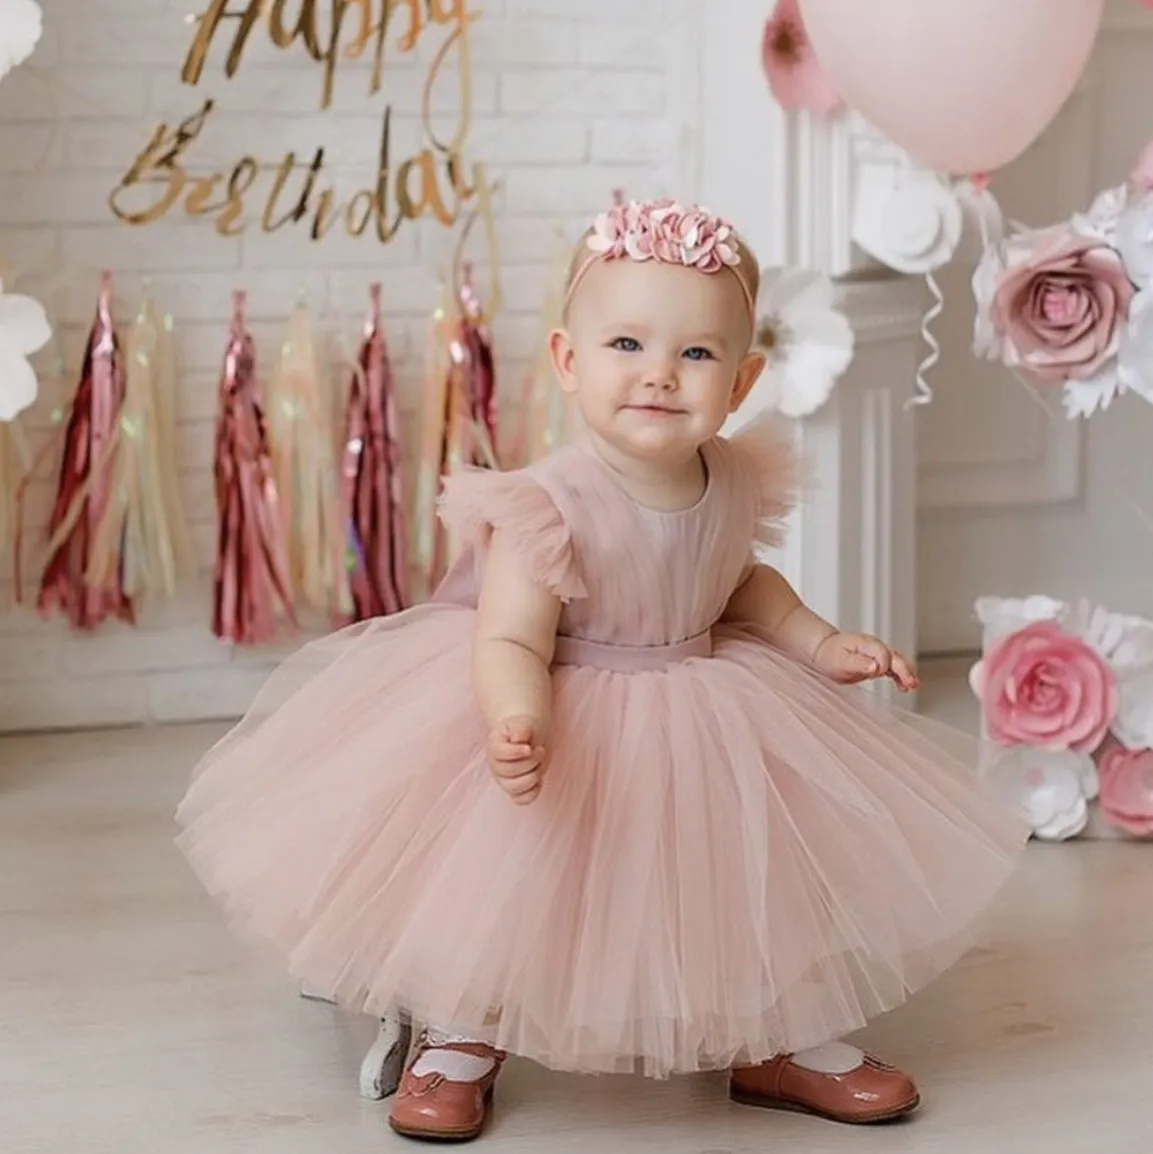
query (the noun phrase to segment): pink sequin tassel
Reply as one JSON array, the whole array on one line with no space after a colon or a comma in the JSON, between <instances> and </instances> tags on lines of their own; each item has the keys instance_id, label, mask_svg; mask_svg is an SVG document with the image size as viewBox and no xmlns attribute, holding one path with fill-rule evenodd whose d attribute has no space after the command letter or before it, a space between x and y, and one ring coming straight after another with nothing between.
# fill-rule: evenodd
<instances>
[{"instance_id":1,"label":"pink sequin tassel","mask_svg":"<svg viewBox=\"0 0 1153 1154\"><path fill-rule=\"evenodd\" d=\"M465 262L460 290L461 320L459 335L462 357L462 385L472 426L466 431L467 463L476 466L497 468L498 422L495 364L490 334L484 320L484 310L473 281L471 264Z\"/></svg>"},{"instance_id":2,"label":"pink sequin tassel","mask_svg":"<svg viewBox=\"0 0 1153 1154\"><path fill-rule=\"evenodd\" d=\"M214 590L213 631L218 638L237 644L252 645L274 639L281 614L294 626L286 553L260 392L255 369L255 347L244 321L245 293L235 291L233 319L222 372L215 444L215 482L218 516L218 530Z\"/></svg>"},{"instance_id":3,"label":"pink sequin tassel","mask_svg":"<svg viewBox=\"0 0 1153 1154\"><path fill-rule=\"evenodd\" d=\"M86 349L82 373L66 430L56 498L49 528L49 559L42 576L37 604L41 615L48 617L56 610L66 613L74 628L91 631L112 615L131 623L134 619L132 602L123 588L123 566L115 567L111 580L93 584L88 577L93 538L109 504L113 436L124 396L124 367L112 317L112 275L103 273L96 314Z\"/></svg>"},{"instance_id":4,"label":"pink sequin tassel","mask_svg":"<svg viewBox=\"0 0 1153 1154\"><path fill-rule=\"evenodd\" d=\"M350 581L353 604L352 621L393 614L405 608L408 600L408 558L394 379L381 321L381 285L373 284L370 289L370 307L364 329L364 336L350 390L346 415L343 463L344 504L348 517Z\"/></svg>"}]
</instances>

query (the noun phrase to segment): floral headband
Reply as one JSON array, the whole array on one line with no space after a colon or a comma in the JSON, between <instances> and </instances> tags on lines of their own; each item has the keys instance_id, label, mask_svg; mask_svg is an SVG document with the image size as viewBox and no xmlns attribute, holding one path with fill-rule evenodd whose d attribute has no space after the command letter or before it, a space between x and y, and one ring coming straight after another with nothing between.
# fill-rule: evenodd
<instances>
[{"instance_id":1,"label":"floral headband","mask_svg":"<svg viewBox=\"0 0 1153 1154\"><path fill-rule=\"evenodd\" d=\"M730 223L699 206L685 206L668 198L619 204L596 218L586 244L590 254L572 276L564 302L566 309L581 280L598 260L629 259L640 262L651 260L691 268L708 275L730 270L740 285L750 317L755 327L755 303L746 277L740 270L739 238Z\"/></svg>"}]
</instances>

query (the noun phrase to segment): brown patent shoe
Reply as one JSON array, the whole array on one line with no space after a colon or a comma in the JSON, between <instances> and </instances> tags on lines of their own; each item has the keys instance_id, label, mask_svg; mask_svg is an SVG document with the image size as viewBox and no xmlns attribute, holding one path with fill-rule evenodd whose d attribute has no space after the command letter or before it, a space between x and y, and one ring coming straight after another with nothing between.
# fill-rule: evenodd
<instances>
[{"instance_id":1,"label":"brown patent shoe","mask_svg":"<svg viewBox=\"0 0 1153 1154\"><path fill-rule=\"evenodd\" d=\"M748 1106L802 1111L841 1123L862 1124L890 1121L912 1112L920 1103L919 1091L910 1077L868 1054L861 1065L845 1074L830 1074L811 1071L793 1063L788 1056L781 1056L761 1065L731 1071L730 1096L733 1101Z\"/></svg>"},{"instance_id":2,"label":"brown patent shoe","mask_svg":"<svg viewBox=\"0 0 1153 1154\"><path fill-rule=\"evenodd\" d=\"M495 1083L506 1055L486 1044L474 1042L447 1042L433 1044L423 1038L415 1048L395 1096L388 1123L396 1133L414 1139L444 1142L468 1142L480 1136L489 1116ZM430 1049L448 1050L492 1060L493 1066L481 1079L469 1082L452 1081L438 1071L417 1077L412 1071L419 1058Z\"/></svg>"}]
</instances>

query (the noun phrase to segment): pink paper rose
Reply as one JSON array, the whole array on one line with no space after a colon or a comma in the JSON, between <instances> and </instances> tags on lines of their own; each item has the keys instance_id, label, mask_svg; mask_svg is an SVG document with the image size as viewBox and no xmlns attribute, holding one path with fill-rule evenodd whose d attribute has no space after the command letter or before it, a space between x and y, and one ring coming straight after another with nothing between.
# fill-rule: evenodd
<instances>
[{"instance_id":1,"label":"pink paper rose","mask_svg":"<svg viewBox=\"0 0 1153 1154\"><path fill-rule=\"evenodd\" d=\"M1001 355L1006 365L1024 369L1045 383L1092 379L1117 354L1135 290L1119 253L1098 237L1079 235L1060 225L1011 237L1002 247L1003 269L994 282L990 310L993 329L1002 343Z\"/></svg>"},{"instance_id":2,"label":"pink paper rose","mask_svg":"<svg viewBox=\"0 0 1153 1154\"><path fill-rule=\"evenodd\" d=\"M1098 802L1101 813L1109 823L1135 836L1144 837L1153 836L1153 750L1129 750L1119 744L1110 742L1098 757L1098 768L1100 787Z\"/></svg>"},{"instance_id":3,"label":"pink paper rose","mask_svg":"<svg viewBox=\"0 0 1153 1154\"><path fill-rule=\"evenodd\" d=\"M1038 621L1007 637L993 647L981 663L979 691L990 739L1003 746L1023 746L1090 753L1101 744L1117 711L1119 697L1116 676L1102 657L1082 640L1066 632L1053 621Z\"/></svg>"}]
</instances>

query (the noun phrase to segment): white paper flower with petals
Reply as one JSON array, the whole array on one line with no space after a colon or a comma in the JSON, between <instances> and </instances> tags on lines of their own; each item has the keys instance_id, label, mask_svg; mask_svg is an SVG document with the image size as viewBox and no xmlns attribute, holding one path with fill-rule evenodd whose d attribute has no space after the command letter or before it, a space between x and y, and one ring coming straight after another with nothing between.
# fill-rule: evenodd
<instances>
[{"instance_id":1,"label":"white paper flower with petals","mask_svg":"<svg viewBox=\"0 0 1153 1154\"><path fill-rule=\"evenodd\" d=\"M981 597L976 600L974 610L978 620L985 629L985 645L1007 635L1014 633L1040 621L1057 620L1067 611L1065 603L1044 595L1034 595L1024 598Z\"/></svg>"},{"instance_id":2,"label":"white paper flower with petals","mask_svg":"<svg viewBox=\"0 0 1153 1154\"><path fill-rule=\"evenodd\" d=\"M1088 756L1066 751L1047 751L1020 747L999 751L992 763L983 768L986 789L1005 805L1020 814L1040 840L1053 841L1069 840L1085 831L1089 818L1089 802L1097 796L1098 784L1095 766Z\"/></svg>"},{"instance_id":3,"label":"white paper flower with petals","mask_svg":"<svg viewBox=\"0 0 1153 1154\"><path fill-rule=\"evenodd\" d=\"M1134 393L1153 404L1153 287L1138 293L1130 307L1129 322L1123 337L1119 352L1117 377L1122 390Z\"/></svg>"},{"instance_id":4,"label":"white paper flower with petals","mask_svg":"<svg viewBox=\"0 0 1153 1154\"><path fill-rule=\"evenodd\" d=\"M1141 288L1150 288L1153 284L1153 192L1145 191L1131 199L1117 220L1115 246L1120 254L1130 279Z\"/></svg>"},{"instance_id":5,"label":"white paper flower with petals","mask_svg":"<svg viewBox=\"0 0 1153 1154\"><path fill-rule=\"evenodd\" d=\"M1074 214L1070 222L1072 230L1079 235L1094 238L1111 245L1115 243L1119 218L1126 208L1129 194L1128 185L1122 184L1099 193L1085 213Z\"/></svg>"},{"instance_id":6,"label":"white paper flower with petals","mask_svg":"<svg viewBox=\"0 0 1153 1154\"><path fill-rule=\"evenodd\" d=\"M1111 731L1117 742L1132 750L1153 749L1153 622L1129 615L1110 613L1103 609L1094 611L1086 637L1106 657L1117 676L1119 693L1118 710Z\"/></svg>"},{"instance_id":7,"label":"white paper flower with petals","mask_svg":"<svg viewBox=\"0 0 1153 1154\"><path fill-rule=\"evenodd\" d=\"M0 421L10 421L35 401L38 389L37 377L28 359L51 339L52 331L43 307L30 297L4 293L0 282Z\"/></svg>"},{"instance_id":8,"label":"white paper flower with petals","mask_svg":"<svg viewBox=\"0 0 1153 1154\"><path fill-rule=\"evenodd\" d=\"M1003 357L1004 343L993 322L993 302L1000 279L1006 270L1005 252L1002 242L989 245L982 255L974 271L972 279L972 289L976 305L973 342L973 351L976 356L990 360L999 360Z\"/></svg>"},{"instance_id":9,"label":"white paper flower with petals","mask_svg":"<svg viewBox=\"0 0 1153 1154\"><path fill-rule=\"evenodd\" d=\"M42 11L36 0L0 0L0 80L15 68L25 62L31 55L38 43L42 33Z\"/></svg>"},{"instance_id":10,"label":"white paper flower with petals","mask_svg":"<svg viewBox=\"0 0 1153 1154\"><path fill-rule=\"evenodd\" d=\"M851 363L855 338L849 321L835 306L835 288L828 276L810 269L788 268L763 271L757 303L757 327L753 345L767 356L767 366L746 401L726 425L726 433L732 432L771 411L792 419L810 415L825 405L837 381Z\"/></svg>"}]
</instances>

